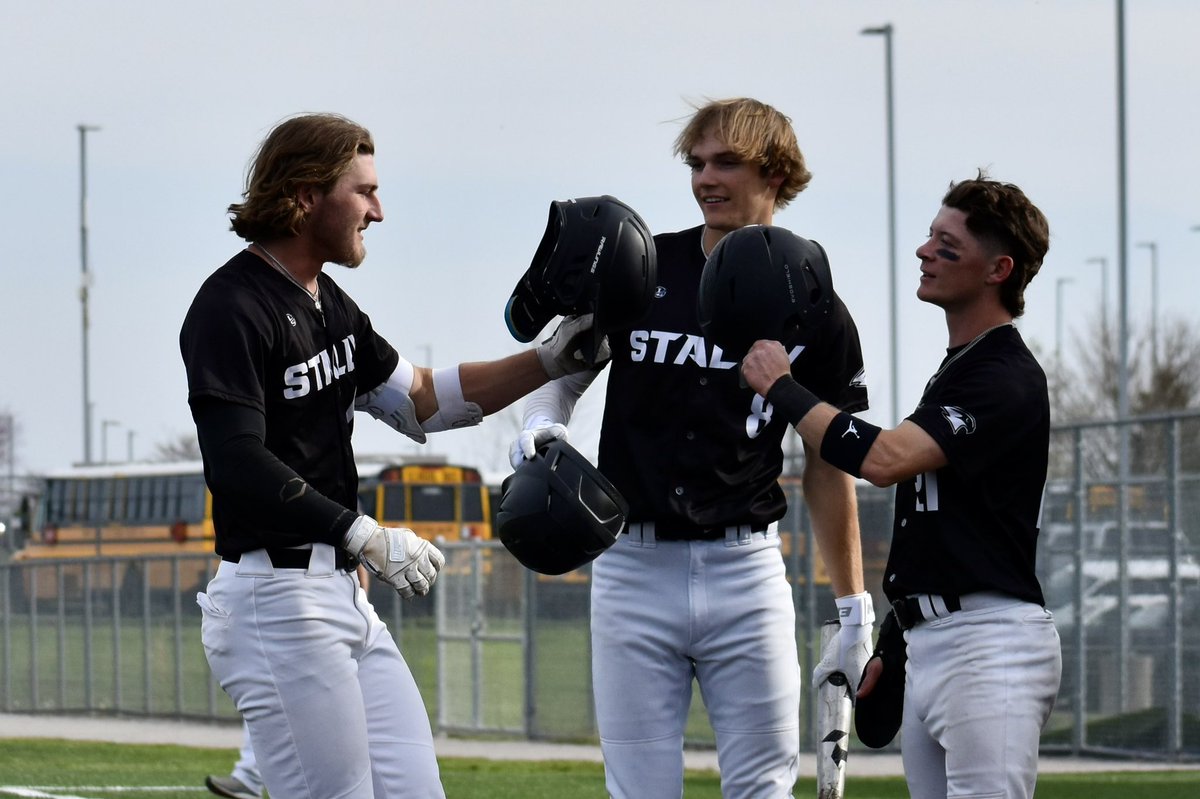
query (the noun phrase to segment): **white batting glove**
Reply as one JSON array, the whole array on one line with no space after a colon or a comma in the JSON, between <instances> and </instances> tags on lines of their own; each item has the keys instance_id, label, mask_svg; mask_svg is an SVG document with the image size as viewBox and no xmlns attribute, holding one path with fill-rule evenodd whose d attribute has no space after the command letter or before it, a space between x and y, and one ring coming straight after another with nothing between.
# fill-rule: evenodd
<instances>
[{"instance_id":1,"label":"white batting glove","mask_svg":"<svg viewBox=\"0 0 1200 799\"><path fill-rule=\"evenodd\" d=\"M539 448L555 440L568 441L568 430L565 425L543 418L537 418L530 421L528 425L511 444L509 450L509 460L514 470L518 469L525 460L533 459Z\"/></svg>"},{"instance_id":2,"label":"white batting glove","mask_svg":"<svg viewBox=\"0 0 1200 799\"><path fill-rule=\"evenodd\" d=\"M851 690L851 697L855 696L865 667L873 652L872 628L875 617L872 597L869 592L835 598L839 613L840 628L813 672L813 683L818 687L838 671L844 675Z\"/></svg>"},{"instance_id":3,"label":"white batting glove","mask_svg":"<svg viewBox=\"0 0 1200 799\"><path fill-rule=\"evenodd\" d=\"M419 537L411 529L382 527L372 518L364 515L357 518L345 535L342 546L378 578L395 588L401 596L407 599L417 595L427 595L445 561L443 554L428 541Z\"/></svg>"},{"instance_id":4,"label":"white batting glove","mask_svg":"<svg viewBox=\"0 0 1200 799\"><path fill-rule=\"evenodd\" d=\"M589 314L565 317L551 336L536 349L538 356L547 375L552 379L594 368L608 360L612 356L608 341L604 336L593 363L588 361L583 351L584 345L590 342L595 315Z\"/></svg>"}]
</instances>

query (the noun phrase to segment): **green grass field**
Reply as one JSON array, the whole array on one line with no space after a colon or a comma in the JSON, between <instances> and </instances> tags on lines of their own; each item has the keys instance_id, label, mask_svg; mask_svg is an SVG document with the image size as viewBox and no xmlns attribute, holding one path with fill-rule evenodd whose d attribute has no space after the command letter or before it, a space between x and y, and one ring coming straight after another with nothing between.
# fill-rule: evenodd
<instances>
[{"instance_id":1,"label":"green grass field","mask_svg":"<svg viewBox=\"0 0 1200 799\"><path fill-rule=\"evenodd\" d=\"M11 739L0 741L0 796L85 799L120 796L124 799L203 799L212 795L202 786L205 774L227 772L237 755L234 750L193 748L170 745L131 745L40 739ZM594 763L489 761L470 759L446 759L441 762L444 787L449 799L560 799L575 797L605 797L602 766ZM1114 772L1068 775L1050 774L1040 777L1037 794L1040 799L1127 799L1132 796L1159 799L1194 799L1200 795L1200 771ZM898 799L908 795L902 778L854 778L852 770L846 784L846 799ZM706 772L688 772L685 788L686 799L720 799L717 775ZM796 789L796 797L815 795L815 785L802 781Z\"/></svg>"}]
</instances>

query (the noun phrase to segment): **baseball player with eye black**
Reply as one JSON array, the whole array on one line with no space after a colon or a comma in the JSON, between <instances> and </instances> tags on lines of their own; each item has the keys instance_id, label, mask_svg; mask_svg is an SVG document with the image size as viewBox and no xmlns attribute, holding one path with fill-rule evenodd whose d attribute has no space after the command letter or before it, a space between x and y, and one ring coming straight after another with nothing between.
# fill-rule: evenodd
<instances>
[{"instance_id":1,"label":"baseball player with eye black","mask_svg":"<svg viewBox=\"0 0 1200 799\"><path fill-rule=\"evenodd\" d=\"M203 612L202 638L211 671L243 715L269 795L295 799L443 797L428 717L406 662L367 599L355 571L358 563L407 598L428 594L445 559L435 546L406 529L385 528L357 511L357 476L351 440L355 410L367 413L419 443L430 433L473 425L549 380L585 366L574 355L590 332L590 318L567 318L542 346L510 357L434 370L407 362L374 328L370 319L322 268L329 262L356 268L364 259L363 231L383 219L370 132L342 116L310 113L284 120L263 140L249 170L243 202L229 206L233 230L250 244L203 282L183 322L180 341L207 484L211 490L219 569L198 600Z\"/></svg>"},{"instance_id":2,"label":"baseball player with eye black","mask_svg":"<svg viewBox=\"0 0 1200 799\"><path fill-rule=\"evenodd\" d=\"M692 192L704 223L688 230L652 237L657 269L649 286L645 313L613 330L604 319L610 308L602 287L595 309L596 328L606 330L612 348L597 466L628 504L628 525L591 565L591 630L595 701L609 795L622 799L677 799L682 793L684 732L695 680L698 684L715 733L723 797L791 797L798 771L801 680L792 594L781 555L777 524L787 506L780 485L786 424L755 391L740 384L737 363L756 337L742 338L741 316L766 320L789 328L789 368L835 406L851 412L867 408L859 336L847 309L833 293L822 248L771 224L774 213L795 198L811 180L789 119L768 104L743 98L711 102L696 110L676 141L675 150L690 171ZM873 611L863 583L853 480L808 452L803 476L806 502L846 622L835 662L823 665L858 677L870 653ZM548 442L564 437L576 400L599 372L592 370L553 381L529 396L524 407L524 430L511 449L518 470ZM551 318L516 303L508 308L510 330L527 341ZM709 264L724 265L711 276L723 311L708 321L697 303ZM734 308L723 308L741 264L774 278L746 281ZM802 309L803 323L771 313L780 297ZM613 225L605 242L621 242L636 225L627 218ZM748 225L751 235L722 250L725 238ZM553 260L542 272L554 282ZM799 285L817 275L809 293ZM783 278L797 280L790 295ZM581 227L598 218L585 213Z\"/></svg>"},{"instance_id":3,"label":"baseball player with eye black","mask_svg":"<svg viewBox=\"0 0 1200 799\"><path fill-rule=\"evenodd\" d=\"M915 251L921 268L917 297L944 310L949 340L945 359L927 384L917 409L894 429L884 430L821 401L789 368L786 350L779 342L758 341L742 365L743 374L829 463L880 486L896 485L893 537L883 587L893 609L881 628L879 654L867 664L855 709L858 734L869 745L884 746L900 728L905 772L911 796L920 799L961 796L1024 799L1035 791L1039 736L1054 703L1061 674L1061 645L1035 573L1035 556L1048 458L1049 408L1046 376L1013 323L1024 313L1024 289L1040 268L1049 246L1049 227L1043 214L1018 187L980 174L950 186L932 223L928 240Z\"/></svg>"}]
</instances>

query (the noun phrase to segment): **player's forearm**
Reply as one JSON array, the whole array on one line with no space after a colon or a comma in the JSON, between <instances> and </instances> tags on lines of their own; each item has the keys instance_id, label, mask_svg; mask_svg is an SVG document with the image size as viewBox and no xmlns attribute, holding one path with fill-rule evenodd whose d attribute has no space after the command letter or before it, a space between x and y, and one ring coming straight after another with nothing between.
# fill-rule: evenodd
<instances>
[{"instance_id":1,"label":"player's forearm","mask_svg":"<svg viewBox=\"0 0 1200 799\"><path fill-rule=\"evenodd\" d=\"M340 544L342 536L358 515L318 492L265 447L265 419L261 412L235 403L208 401L193 404L193 411L199 443L204 456L209 486L214 495L241 509L243 515L260 520L262 527L262 545L294 546L298 544L315 542Z\"/></svg>"},{"instance_id":2,"label":"player's forearm","mask_svg":"<svg viewBox=\"0 0 1200 799\"><path fill-rule=\"evenodd\" d=\"M547 382L548 377L535 351L529 350L495 361L463 363L459 368L464 398L479 405L485 415L499 411Z\"/></svg>"},{"instance_id":3,"label":"player's forearm","mask_svg":"<svg viewBox=\"0 0 1200 799\"><path fill-rule=\"evenodd\" d=\"M816 457L810 447L806 446L806 463L803 481L805 499L813 525L814 535L836 596L843 596L864 592L861 547L854 483L851 477Z\"/></svg>"},{"instance_id":4,"label":"player's forearm","mask_svg":"<svg viewBox=\"0 0 1200 799\"><path fill-rule=\"evenodd\" d=\"M807 446L819 452L822 460L855 477L862 477L878 487L886 487L924 472L940 468L948 462L945 455L935 440L921 427L907 420L894 430L885 430L819 400L789 375L783 375L773 383L765 396L782 416L795 427Z\"/></svg>"}]
</instances>

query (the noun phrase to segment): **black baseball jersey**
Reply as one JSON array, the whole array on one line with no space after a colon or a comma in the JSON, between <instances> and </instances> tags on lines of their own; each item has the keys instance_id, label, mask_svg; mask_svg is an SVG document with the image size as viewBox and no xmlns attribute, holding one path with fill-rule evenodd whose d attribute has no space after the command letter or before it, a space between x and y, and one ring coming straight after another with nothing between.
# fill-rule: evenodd
<instances>
[{"instance_id":1,"label":"black baseball jersey","mask_svg":"<svg viewBox=\"0 0 1200 799\"><path fill-rule=\"evenodd\" d=\"M736 524L766 524L782 517L787 505L777 480L782 470L782 438L788 425L760 395L739 384L738 362L724 355L721 348L705 341L697 318L698 283L706 260L701 243L703 226L681 232L655 236L658 287L648 315L630 330L609 334L612 356L599 450L599 467L629 503L631 521L654 521L661 529L706 530ZM793 358L792 375L822 399L850 412L868 407L859 336L851 316L839 298L824 329Z\"/></svg>"},{"instance_id":2,"label":"black baseball jersey","mask_svg":"<svg viewBox=\"0 0 1200 799\"><path fill-rule=\"evenodd\" d=\"M188 378L190 403L212 399L241 404L263 412L266 420L266 448L321 494L353 511L357 505L357 474L351 444L355 397L383 383L398 366L398 354L373 328L367 315L324 272L318 276L321 311L304 291L257 256L244 250L210 276L198 291L182 327L180 343ZM241 553L282 537L306 539L302 531L263 529L263 518L218 494L212 498L218 553Z\"/></svg>"},{"instance_id":3,"label":"black baseball jersey","mask_svg":"<svg viewBox=\"0 0 1200 799\"><path fill-rule=\"evenodd\" d=\"M925 473L897 485L892 545L884 581L885 594L892 599L915 593L960 595L985 590L1001 592L1026 601L1045 604L1034 569L1042 496L1047 474L1050 415L1046 375L1013 325L1002 325L965 346L951 349L927 387L916 411L908 417L936 440L948 459L948 465L932 473Z\"/></svg>"}]
</instances>

